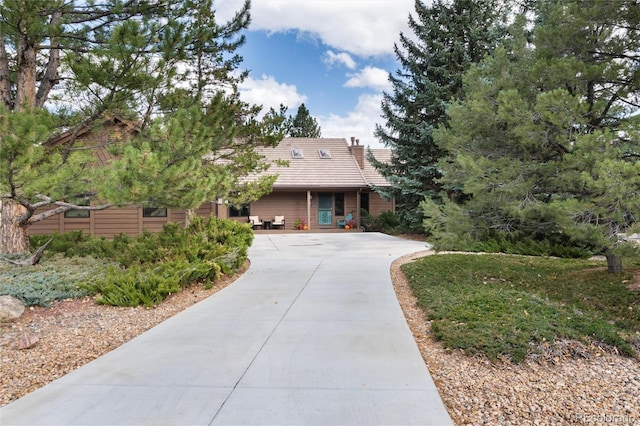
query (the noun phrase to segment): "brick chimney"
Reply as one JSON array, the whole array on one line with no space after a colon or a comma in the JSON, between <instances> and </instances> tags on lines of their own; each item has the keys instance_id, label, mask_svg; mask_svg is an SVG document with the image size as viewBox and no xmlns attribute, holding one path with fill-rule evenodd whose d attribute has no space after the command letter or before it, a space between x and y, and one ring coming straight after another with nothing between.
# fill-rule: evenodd
<instances>
[{"instance_id":1,"label":"brick chimney","mask_svg":"<svg viewBox=\"0 0 640 426\"><path fill-rule=\"evenodd\" d=\"M360 145L360 140L352 136L351 139L351 145L349 148L352 155L353 155L361 169L365 168L364 167L364 146Z\"/></svg>"}]
</instances>

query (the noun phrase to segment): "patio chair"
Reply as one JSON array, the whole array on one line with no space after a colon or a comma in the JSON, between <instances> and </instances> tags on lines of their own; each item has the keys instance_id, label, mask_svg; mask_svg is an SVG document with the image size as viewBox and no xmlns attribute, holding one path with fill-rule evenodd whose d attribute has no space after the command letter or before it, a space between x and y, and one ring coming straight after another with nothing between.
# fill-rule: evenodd
<instances>
[{"instance_id":1,"label":"patio chair","mask_svg":"<svg viewBox=\"0 0 640 426\"><path fill-rule=\"evenodd\" d=\"M257 226L263 227L263 223L259 218L259 216L249 216L249 223L253 223L252 224L254 230Z\"/></svg>"},{"instance_id":2,"label":"patio chair","mask_svg":"<svg viewBox=\"0 0 640 426\"><path fill-rule=\"evenodd\" d=\"M340 220L340 218L337 222L337 227L340 228L345 228L347 224L350 220L353 220L353 215L352 213L348 213L343 220Z\"/></svg>"},{"instance_id":3,"label":"patio chair","mask_svg":"<svg viewBox=\"0 0 640 426\"><path fill-rule=\"evenodd\" d=\"M275 227L282 227L284 230L285 226L285 217L283 216L275 216L274 220L272 222L272 226Z\"/></svg>"}]
</instances>

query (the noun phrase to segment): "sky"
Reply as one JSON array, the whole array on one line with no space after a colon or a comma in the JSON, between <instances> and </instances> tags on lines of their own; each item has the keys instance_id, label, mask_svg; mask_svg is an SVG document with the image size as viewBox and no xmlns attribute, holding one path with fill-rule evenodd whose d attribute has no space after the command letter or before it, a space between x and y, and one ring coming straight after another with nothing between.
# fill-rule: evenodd
<instances>
[{"instance_id":1,"label":"sky","mask_svg":"<svg viewBox=\"0 0 640 426\"><path fill-rule=\"evenodd\" d=\"M358 138L361 144L375 148L384 147L374 135L375 124L384 124L380 107L383 91L391 92L388 76L399 68L394 52L394 43L398 43L400 33L411 34L407 24L409 15L414 12L414 0L252 0L250 27L245 33L246 43L238 52L244 59L240 68L250 70L249 78L240 87L242 100L263 106L264 113L271 107L278 111L280 103L288 107L287 115L295 115L300 104L304 103L310 113L320 124L322 137ZM229 19L241 6L244 0L220 0L216 3L217 19Z\"/></svg>"}]
</instances>

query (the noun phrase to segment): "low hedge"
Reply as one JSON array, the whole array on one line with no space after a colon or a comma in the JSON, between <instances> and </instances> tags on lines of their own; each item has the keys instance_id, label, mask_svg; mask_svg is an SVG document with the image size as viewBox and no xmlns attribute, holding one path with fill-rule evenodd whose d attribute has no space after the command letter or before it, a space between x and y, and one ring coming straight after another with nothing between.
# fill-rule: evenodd
<instances>
[{"instance_id":1,"label":"low hedge","mask_svg":"<svg viewBox=\"0 0 640 426\"><path fill-rule=\"evenodd\" d=\"M174 223L165 224L162 231L157 233L144 232L136 238L121 233L112 240L92 237L76 231L50 236L33 236L31 244L35 247L54 237L47 251L58 253L58 263L62 256L73 259L79 258L96 259L109 263L101 265L99 274L90 272L89 276L72 280L79 295L95 294L97 302L120 306L154 305L159 303L169 295L196 282L209 286L223 274L233 274L246 260L254 237L250 226L244 224L211 216L207 218L195 217L187 227ZM27 304L42 304L36 298L23 298ZM5 294L18 293L15 288ZM19 286L29 287L29 283L24 283ZM44 262L51 262L46 257Z\"/></svg>"}]
</instances>

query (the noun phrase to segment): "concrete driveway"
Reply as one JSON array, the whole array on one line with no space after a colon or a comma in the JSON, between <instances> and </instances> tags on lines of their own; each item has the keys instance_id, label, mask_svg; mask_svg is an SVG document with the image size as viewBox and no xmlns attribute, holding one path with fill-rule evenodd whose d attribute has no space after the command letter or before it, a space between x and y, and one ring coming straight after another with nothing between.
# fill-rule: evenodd
<instances>
[{"instance_id":1,"label":"concrete driveway","mask_svg":"<svg viewBox=\"0 0 640 426\"><path fill-rule=\"evenodd\" d=\"M353 232L318 234L302 232L295 234L258 234L250 251L251 267L241 278L223 290L177 315L111 352L46 386L0 409L0 425L13 425L439 425L452 424L405 321L390 280L390 264L403 255L427 249L424 243L400 239L382 234Z\"/></svg>"}]
</instances>

